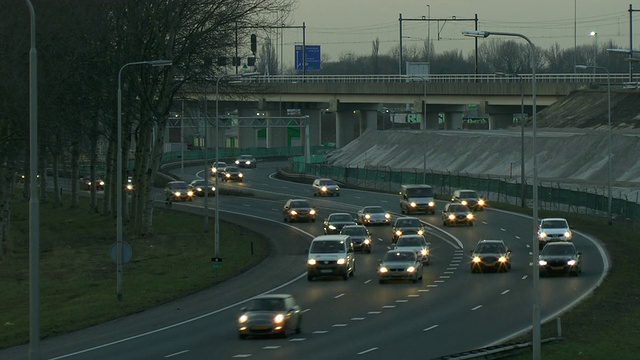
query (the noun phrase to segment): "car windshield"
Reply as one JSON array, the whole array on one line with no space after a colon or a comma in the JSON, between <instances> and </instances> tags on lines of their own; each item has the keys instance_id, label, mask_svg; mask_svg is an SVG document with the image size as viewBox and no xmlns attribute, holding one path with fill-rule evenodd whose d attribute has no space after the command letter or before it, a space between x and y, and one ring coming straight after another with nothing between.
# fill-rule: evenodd
<instances>
[{"instance_id":1,"label":"car windshield","mask_svg":"<svg viewBox=\"0 0 640 360\"><path fill-rule=\"evenodd\" d=\"M458 205L451 205L453 206L449 206L449 208L448 208L450 212L465 212L467 211L467 207L466 206Z\"/></svg>"},{"instance_id":2,"label":"car windshield","mask_svg":"<svg viewBox=\"0 0 640 360\"><path fill-rule=\"evenodd\" d=\"M352 222L353 220L353 218L348 214L334 214L336 215L332 215L329 217L329 221L336 222Z\"/></svg>"},{"instance_id":3,"label":"car windshield","mask_svg":"<svg viewBox=\"0 0 640 360\"><path fill-rule=\"evenodd\" d=\"M463 191L461 192L460 193L460 198L478 198L478 196L476 192L474 191Z\"/></svg>"},{"instance_id":4,"label":"car windshield","mask_svg":"<svg viewBox=\"0 0 640 360\"><path fill-rule=\"evenodd\" d=\"M324 186L335 185L335 182L332 180L321 180L319 183L320 186Z\"/></svg>"},{"instance_id":5,"label":"car windshield","mask_svg":"<svg viewBox=\"0 0 640 360\"><path fill-rule=\"evenodd\" d=\"M481 244L477 245L475 252L478 253L504 253L506 252L504 248L501 244L493 243L484 243L486 244Z\"/></svg>"},{"instance_id":6,"label":"car windshield","mask_svg":"<svg viewBox=\"0 0 640 360\"><path fill-rule=\"evenodd\" d=\"M399 252L395 251L391 252L388 252L385 254L384 261L391 262L411 262L416 260L416 256L414 252L404 251Z\"/></svg>"},{"instance_id":7,"label":"car windshield","mask_svg":"<svg viewBox=\"0 0 640 360\"><path fill-rule=\"evenodd\" d=\"M408 197L433 197L433 189L431 188L408 188L406 192Z\"/></svg>"},{"instance_id":8,"label":"car windshield","mask_svg":"<svg viewBox=\"0 0 640 360\"><path fill-rule=\"evenodd\" d=\"M227 168L226 166L226 171L229 172L237 172L239 171L237 167L228 166Z\"/></svg>"},{"instance_id":9,"label":"car windshield","mask_svg":"<svg viewBox=\"0 0 640 360\"><path fill-rule=\"evenodd\" d=\"M574 255L575 253L574 247L569 244L566 245L564 244L560 245L550 246L545 246L542 251L541 255Z\"/></svg>"},{"instance_id":10,"label":"car windshield","mask_svg":"<svg viewBox=\"0 0 640 360\"><path fill-rule=\"evenodd\" d=\"M310 206L308 202L304 201L292 201L289 205L293 208L309 208Z\"/></svg>"},{"instance_id":11,"label":"car windshield","mask_svg":"<svg viewBox=\"0 0 640 360\"><path fill-rule=\"evenodd\" d=\"M559 229L568 228L568 227L567 223L563 220L545 220L544 222L543 220L541 227L544 229Z\"/></svg>"},{"instance_id":12,"label":"car windshield","mask_svg":"<svg viewBox=\"0 0 640 360\"><path fill-rule=\"evenodd\" d=\"M411 236L413 237L400 237L397 242L397 246L401 247L404 246L423 246L425 241L421 238L419 237L415 237Z\"/></svg>"},{"instance_id":13,"label":"car windshield","mask_svg":"<svg viewBox=\"0 0 640 360\"><path fill-rule=\"evenodd\" d=\"M284 300L276 298L270 299L262 298L264 299L255 299L251 301L247 307L248 311L285 311Z\"/></svg>"},{"instance_id":14,"label":"car windshield","mask_svg":"<svg viewBox=\"0 0 640 360\"><path fill-rule=\"evenodd\" d=\"M343 253L345 248L344 241L314 241L311 246L310 253Z\"/></svg>"},{"instance_id":15,"label":"car windshield","mask_svg":"<svg viewBox=\"0 0 640 360\"><path fill-rule=\"evenodd\" d=\"M250 155L241 155L239 158L239 160L252 160L252 156Z\"/></svg>"},{"instance_id":16,"label":"car windshield","mask_svg":"<svg viewBox=\"0 0 640 360\"><path fill-rule=\"evenodd\" d=\"M361 227L360 226L356 227L346 227L341 230L341 234L347 235L358 236L364 236L368 235L365 227Z\"/></svg>"},{"instance_id":17,"label":"car windshield","mask_svg":"<svg viewBox=\"0 0 640 360\"><path fill-rule=\"evenodd\" d=\"M188 186L187 185L185 182L178 182L176 183L169 183L169 188L174 190L183 189L187 189Z\"/></svg>"},{"instance_id":18,"label":"car windshield","mask_svg":"<svg viewBox=\"0 0 640 360\"><path fill-rule=\"evenodd\" d=\"M364 214L365 213L374 214L381 213L385 213L385 210L381 207L367 207L363 209Z\"/></svg>"},{"instance_id":19,"label":"car windshield","mask_svg":"<svg viewBox=\"0 0 640 360\"><path fill-rule=\"evenodd\" d=\"M396 226L401 227L420 227L421 225L420 221L417 219L399 219L396 224Z\"/></svg>"}]
</instances>

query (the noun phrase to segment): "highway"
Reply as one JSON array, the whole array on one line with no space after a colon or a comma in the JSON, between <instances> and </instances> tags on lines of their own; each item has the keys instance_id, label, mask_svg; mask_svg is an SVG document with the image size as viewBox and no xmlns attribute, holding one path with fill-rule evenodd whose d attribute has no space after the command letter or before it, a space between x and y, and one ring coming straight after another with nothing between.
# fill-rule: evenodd
<instances>
[{"instance_id":1,"label":"highway","mask_svg":"<svg viewBox=\"0 0 640 360\"><path fill-rule=\"evenodd\" d=\"M430 359L494 344L530 328L532 320L532 259L533 227L530 217L489 209L478 213L474 227L442 227L439 210L435 215L417 215L427 226L427 238L431 243L431 265L425 266L423 280L415 284L408 282L378 284L376 270L378 261L391 244L391 226L373 226L369 228L375 240L371 254L356 253L356 275L345 282L340 278L307 282L305 270L306 250L313 236L322 235L322 221L330 212L354 212L365 205L379 205L399 216L398 195L343 189L341 197L313 198L310 185L281 181L270 176L285 162L259 162L257 168L244 170L245 182L226 185L254 189L255 197L220 196L220 218L259 229L271 239L272 257L240 276L196 295L122 319L41 342L42 353L46 359L236 359L312 359L343 358L381 359L417 357ZM245 300L265 292L294 294L303 309L302 333L285 338L262 338L238 339L235 327L237 315ZM588 238L577 229L574 233L574 242L583 255L583 273L577 277L540 278L541 319L552 319L590 293L603 279L609 265L605 252L595 239ZM479 239L503 239L512 252L512 270L507 273L472 274L469 270L470 251ZM282 206L287 198L308 198L319 214L315 223L283 223ZM0 359L27 359L27 346L0 351ZM197 199L189 203L173 203L173 209L202 212L203 199ZM201 175L202 167L187 167L185 171L187 182ZM214 199L209 198L208 207L213 215ZM438 202L438 211L444 203Z\"/></svg>"}]
</instances>

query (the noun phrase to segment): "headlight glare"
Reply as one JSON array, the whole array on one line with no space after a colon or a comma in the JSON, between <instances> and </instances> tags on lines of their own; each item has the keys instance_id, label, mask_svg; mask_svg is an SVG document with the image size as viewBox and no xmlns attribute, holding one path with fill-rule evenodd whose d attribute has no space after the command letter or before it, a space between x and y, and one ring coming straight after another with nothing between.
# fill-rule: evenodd
<instances>
[{"instance_id":1,"label":"headlight glare","mask_svg":"<svg viewBox=\"0 0 640 360\"><path fill-rule=\"evenodd\" d=\"M541 266L545 266L547 265L547 261L543 260L539 260L539 265Z\"/></svg>"},{"instance_id":2,"label":"headlight glare","mask_svg":"<svg viewBox=\"0 0 640 360\"><path fill-rule=\"evenodd\" d=\"M308 259L307 263L308 265L312 265L312 266L316 265L316 260L314 259Z\"/></svg>"},{"instance_id":3,"label":"headlight glare","mask_svg":"<svg viewBox=\"0 0 640 360\"><path fill-rule=\"evenodd\" d=\"M346 259L342 258L341 258L337 260L337 264L340 265L344 265L346 263Z\"/></svg>"},{"instance_id":4,"label":"headlight glare","mask_svg":"<svg viewBox=\"0 0 640 360\"><path fill-rule=\"evenodd\" d=\"M408 273L412 273L416 271L416 268L414 266L409 266L406 270Z\"/></svg>"},{"instance_id":5,"label":"headlight glare","mask_svg":"<svg viewBox=\"0 0 640 360\"><path fill-rule=\"evenodd\" d=\"M577 263L577 261L572 259L573 260L570 260L566 263L570 266L575 266Z\"/></svg>"},{"instance_id":6,"label":"headlight glare","mask_svg":"<svg viewBox=\"0 0 640 360\"><path fill-rule=\"evenodd\" d=\"M380 267L379 270L380 273L387 273L388 271L388 269L387 268L383 266L384 267Z\"/></svg>"},{"instance_id":7,"label":"headlight glare","mask_svg":"<svg viewBox=\"0 0 640 360\"><path fill-rule=\"evenodd\" d=\"M279 324L283 322L285 318L283 314L277 314L274 318L274 323Z\"/></svg>"},{"instance_id":8,"label":"headlight glare","mask_svg":"<svg viewBox=\"0 0 640 360\"><path fill-rule=\"evenodd\" d=\"M243 323L247 322L249 318L248 317L248 316L244 314L240 316L238 320L240 322L238 323Z\"/></svg>"}]
</instances>

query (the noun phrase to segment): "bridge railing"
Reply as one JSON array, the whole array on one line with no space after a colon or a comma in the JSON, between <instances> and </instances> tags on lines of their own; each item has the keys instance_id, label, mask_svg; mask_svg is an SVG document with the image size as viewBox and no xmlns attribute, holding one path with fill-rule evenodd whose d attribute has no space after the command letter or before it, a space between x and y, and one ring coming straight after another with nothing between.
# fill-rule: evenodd
<instances>
[{"instance_id":1,"label":"bridge railing","mask_svg":"<svg viewBox=\"0 0 640 360\"><path fill-rule=\"evenodd\" d=\"M266 83L388 83L421 82L425 81L435 83L504 83L531 82L532 78L532 74L518 74L519 77L508 77L491 74L434 74L422 76L420 75L411 76L389 75L287 75L257 76L245 79L244 81L254 81ZM628 81L628 74L610 74L610 80L607 74L575 73L563 73L559 74L536 74L536 82L563 83L605 83L609 80L613 83L623 83Z\"/></svg>"}]
</instances>

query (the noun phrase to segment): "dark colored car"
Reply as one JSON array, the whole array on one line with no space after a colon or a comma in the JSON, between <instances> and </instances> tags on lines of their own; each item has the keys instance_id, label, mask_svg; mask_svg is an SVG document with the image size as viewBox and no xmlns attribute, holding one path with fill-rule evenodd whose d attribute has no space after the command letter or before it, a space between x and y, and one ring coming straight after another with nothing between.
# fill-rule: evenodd
<instances>
[{"instance_id":1,"label":"dark colored car","mask_svg":"<svg viewBox=\"0 0 640 360\"><path fill-rule=\"evenodd\" d=\"M305 199L289 199L283 207L283 218L285 222L302 221L310 221L314 222L316 217L316 210L312 208L309 202Z\"/></svg>"},{"instance_id":2,"label":"dark colored car","mask_svg":"<svg viewBox=\"0 0 640 360\"><path fill-rule=\"evenodd\" d=\"M508 272L511 268L510 258L511 256L511 250L507 248L502 240L480 240L472 251L470 269L472 273L478 272L482 272L485 270L493 270L499 272Z\"/></svg>"},{"instance_id":3,"label":"dark colored car","mask_svg":"<svg viewBox=\"0 0 640 360\"><path fill-rule=\"evenodd\" d=\"M570 242L557 242L546 244L539 255L538 264L540 277L553 274L569 274L575 276L579 275L581 273L582 263L582 257L580 252L576 248L574 244Z\"/></svg>"},{"instance_id":4,"label":"dark colored car","mask_svg":"<svg viewBox=\"0 0 640 360\"><path fill-rule=\"evenodd\" d=\"M227 182L230 181L242 182L244 177L244 176L237 167L233 166L227 166L223 174L222 179Z\"/></svg>"},{"instance_id":5,"label":"dark colored car","mask_svg":"<svg viewBox=\"0 0 640 360\"><path fill-rule=\"evenodd\" d=\"M300 307L292 295L286 294L269 294L259 296L252 299L246 306L242 308L238 320L237 326L239 339L243 339L249 336L256 336L277 335L285 337L292 333L298 334L301 332L302 312Z\"/></svg>"},{"instance_id":6,"label":"dark colored car","mask_svg":"<svg viewBox=\"0 0 640 360\"><path fill-rule=\"evenodd\" d=\"M85 177L87 178L83 178L80 180L81 188L85 190L91 190L92 186L90 177ZM97 190L104 190L105 183L102 179L98 178L96 178L96 182L95 186Z\"/></svg>"},{"instance_id":7,"label":"dark colored car","mask_svg":"<svg viewBox=\"0 0 640 360\"><path fill-rule=\"evenodd\" d=\"M380 206L367 206L357 211L357 220L358 224L368 225L381 224L386 225L390 225L392 217L385 209Z\"/></svg>"},{"instance_id":8,"label":"dark colored car","mask_svg":"<svg viewBox=\"0 0 640 360\"><path fill-rule=\"evenodd\" d=\"M471 210L468 206L457 203L447 203L442 212L442 220L443 226L458 225L462 225L473 226L474 222L474 215Z\"/></svg>"},{"instance_id":9,"label":"dark colored car","mask_svg":"<svg viewBox=\"0 0 640 360\"><path fill-rule=\"evenodd\" d=\"M219 162L214 162L211 169L211 175L214 176L217 174L220 177L222 177L227 167L228 166L226 162L218 161Z\"/></svg>"},{"instance_id":10,"label":"dark colored car","mask_svg":"<svg viewBox=\"0 0 640 360\"><path fill-rule=\"evenodd\" d=\"M341 235L346 235L350 236L353 246L354 250L359 250L367 253L371 253L372 245L372 239L371 235L368 230L364 225L345 225L340 232Z\"/></svg>"},{"instance_id":11,"label":"dark colored car","mask_svg":"<svg viewBox=\"0 0 640 360\"><path fill-rule=\"evenodd\" d=\"M389 280L410 280L414 283L423 278L423 262L417 257L415 252L411 250L390 250L385 254L378 267L379 284L382 284Z\"/></svg>"},{"instance_id":12,"label":"dark colored car","mask_svg":"<svg viewBox=\"0 0 640 360\"><path fill-rule=\"evenodd\" d=\"M424 227L422 223L418 218L412 217L400 217L396 219L396 220L392 228L392 243L396 243L399 236L412 234L423 235L425 234Z\"/></svg>"},{"instance_id":13,"label":"dark colored car","mask_svg":"<svg viewBox=\"0 0 640 360\"><path fill-rule=\"evenodd\" d=\"M210 181L206 181L201 179L199 180L194 180L189 184L189 188L193 191L194 195L200 197L204 197L206 191L207 196L216 196L215 185Z\"/></svg>"},{"instance_id":14,"label":"dark colored car","mask_svg":"<svg viewBox=\"0 0 640 360\"><path fill-rule=\"evenodd\" d=\"M340 233L341 229L346 225L356 225L355 221L351 214L347 213L332 213L323 221L323 229L325 234L335 234Z\"/></svg>"},{"instance_id":15,"label":"dark colored car","mask_svg":"<svg viewBox=\"0 0 640 360\"><path fill-rule=\"evenodd\" d=\"M189 189L189 185L183 181L172 181L167 183L164 190L165 199L167 202L172 201L191 201L194 195L193 191Z\"/></svg>"},{"instance_id":16,"label":"dark colored car","mask_svg":"<svg viewBox=\"0 0 640 360\"><path fill-rule=\"evenodd\" d=\"M486 201L479 196L476 191L472 190L455 190L452 197L451 201L460 203L469 207L473 211L483 211L486 205Z\"/></svg>"},{"instance_id":17,"label":"dark colored car","mask_svg":"<svg viewBox=\"0 0 640 360\"><path fill-rule=\"evenodd\" d=\"M235 165L239 167L248 168L256 168L256 164L257 162L255 158L251 155L240 155L235 161Z\"/></svg>"}]
</instances>

